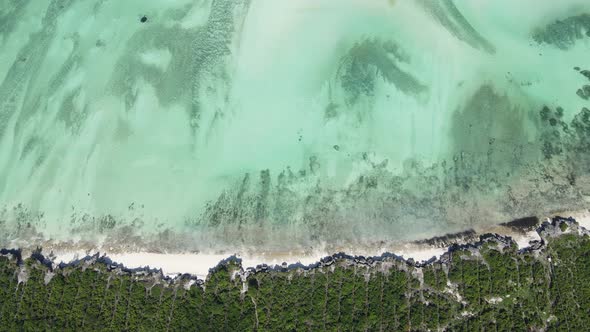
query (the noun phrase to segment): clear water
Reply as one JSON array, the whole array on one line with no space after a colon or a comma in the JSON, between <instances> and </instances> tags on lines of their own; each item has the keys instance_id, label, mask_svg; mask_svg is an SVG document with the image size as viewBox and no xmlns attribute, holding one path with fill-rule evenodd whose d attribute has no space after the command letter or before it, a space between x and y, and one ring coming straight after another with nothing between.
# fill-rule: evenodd
<instances>
[{"instance_id":1,"label":"clear water","mask_svg":"<svg viewBox=\"0 0 590 332\"><path fill-rule=\"evenodd\" d=\"M169 246L225 248L240 245L283 250L301 246L362 244L423 238L570 208L586 208L590 192L588 130L582 107L590 107L583 88L590 80L579 72L590 67L590 4L587 0L541 1L536 0L412 1L376 0L153 0L41 1L4 0L0 4L0 192L0 240L5 244L29 238L93 240L123 238L127 241L156 241Z\"/></svg>"}]
</instances>

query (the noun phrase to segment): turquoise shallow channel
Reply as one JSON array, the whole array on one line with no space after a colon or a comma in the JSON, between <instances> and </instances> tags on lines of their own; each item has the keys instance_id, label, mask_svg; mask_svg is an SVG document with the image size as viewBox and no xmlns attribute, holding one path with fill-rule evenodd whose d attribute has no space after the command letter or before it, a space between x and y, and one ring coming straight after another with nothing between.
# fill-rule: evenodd
<instances>
[{"instance_id":1,"label":"turquoise shallow channel","mask_svg":"<svg viewBox=\"0 0 590 332\"><path fill-rule=\"evenodd\" d=\"M476 0L470 1L402 0L95 0L4 0L0 2L0 247L31 245L48 241L151 243L172 250L224 249L241 246L280 251L319 245L337 247L414 240L565 210L587 209L590 204L590 2L586 0Z\"/></svg>"}]
</instances>

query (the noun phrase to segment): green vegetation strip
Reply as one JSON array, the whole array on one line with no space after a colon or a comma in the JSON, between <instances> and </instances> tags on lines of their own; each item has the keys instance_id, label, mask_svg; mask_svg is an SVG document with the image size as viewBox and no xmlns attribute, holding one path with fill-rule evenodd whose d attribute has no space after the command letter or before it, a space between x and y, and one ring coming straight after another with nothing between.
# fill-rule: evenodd
<instances>
[{"instance_id":1,"label":"green vegetation strip","mask_svg":"<svg viewBox=\"0 0 590 332\"><path fill-rule=\"evenodd\" d=\"M590 327L590 236L572 220L554 219L551 224L547 223L538 230L543 239L533 250L518 251L516 244L508 238L497 236L483 236L478 244L453 247L439 260L420 267L390 255L375 259L353 259L340 256L311 268L278 268L261 271L243 270L238 259L229 259L214 269L203 284L187 276L167 279L156 271L132 271L113 266L103 259L94 258L51 270L38 254L21 261L17 254L6 251L0 257L0 331L31 331L47 330L64 331L98 330L111 331L307 331L311 330L330 331L524 331L528 330L583 331Z\"/></svg>"}]
</instances>

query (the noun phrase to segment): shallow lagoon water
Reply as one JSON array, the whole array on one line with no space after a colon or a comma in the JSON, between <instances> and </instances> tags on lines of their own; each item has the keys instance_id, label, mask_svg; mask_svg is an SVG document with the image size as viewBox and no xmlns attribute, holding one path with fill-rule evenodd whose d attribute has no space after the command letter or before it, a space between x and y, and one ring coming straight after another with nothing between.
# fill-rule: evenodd
<instances>
[{"instance_id":1,"label":"shallow lagoon water","mask_svg":"<svg viewBox=\"0 0 590 332\"><path fill-rule=\"evenodd\" d=\"M272 250L317 247L335 248L419 239L567 209L586 209L590 198L588 113L583 110L590 105L584 89L590 82L582 71L590 68L590 5L585 1L450 1L332 0L106 1L4 1L0 9L0 245L71 241L165 248L176 251L245 247Z\"/></svg>"}]
</instances>

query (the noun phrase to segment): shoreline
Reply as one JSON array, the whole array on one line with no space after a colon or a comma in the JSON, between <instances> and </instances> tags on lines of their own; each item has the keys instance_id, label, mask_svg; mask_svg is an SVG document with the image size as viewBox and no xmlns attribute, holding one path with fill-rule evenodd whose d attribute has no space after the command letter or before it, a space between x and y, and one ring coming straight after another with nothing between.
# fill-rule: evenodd
<instances>
[{"instance_id":1,"label":"shoreline","mask_svg":"<svg viewBox=\"0 0 590 332\"><path fill-rule=\"evenodd\" d=\"M506 246L517 244L519 253L542 250L546 245L544 238L558 236L565 231L558 232L559 225L565 222L568 226L566 233L574 231L580 235L590 235L590 230L586 227L590 222L590 213L586 212L583 215L579 214L582 224L573 216L563 217L557 215L541 222L534 231L524 232L520 232L520 238L496 233L477 233L477 240L473 240L462 243L454 242L446 247L432 248L419 251L383 252L377 255L363 255L341 252L321 256L310 256L306 259L295 262L285 262L277 263L258 260L254 257L248 257L244 259L238 255L172 254L144 253L111 255L98 252L80 257L76 253L59 256L52 253L46 257L41 247L27 255L20 249L0 249L0 255L7 255L15 257L20 266L24 260L29 257L48 267L50 271L83 265L89 266L98 262L106 264L109 270L116 270L122 273L127 273L143 275L155 275L157 279L164 280L174 283L188 279L190 284L196 283L203 286L213 271L224 265L234 262L239 262L242 271L237 274L243 279L250 274L272 271L291 271L300 269L309 271L321 267L327 267L338 261L346 261L353 265L372 267L378 262L395 261L420 268L436 263L445 263L454 251L469 248L479 248L488 241L494 241ZM190 258L207 258L193 268L193 272L183 268L178 272L167 271L161 266L146 264L134 264L144 259L165 258L156 264L171 267L185 266L190 263ZM528 244L522 248L523 241L531 239ZM71 258L70 262L65 262L60 258ZM431 253L436 253L427 259L422 259ZM202 264L205 260L210 264ZM531 233L536 233L536 238Z\"/></svg>"},{"instance_id":2,"label":"shoreline","mask_svg":"<svg viewBox=\"0 0 590 332\"><path fill-rule=\"evenodd\" d=\"M235 258L240 260L244 269L255 268L261 266L279 267L292 266L311 266L338 253L351 257L375 257L394 256L410 262L420 264L439 259L455 245L468 245L478 242L482 236L489 234L509 238L517 244L520 251L531 247L531 243L542 241L539 230L543 223L558 216L557 214L539 221L536 227L520 228L507 226L507 224L497 225L476 232L472 230L455 234L449 234L435 238L417 241L402 243L380 248L360 248L344 247L337 251L331 252L320 248L311 252L265 252L253 254L252 250L248 252L210 252L192 253L174 252L168 253L141 251L133 252L111 252L107 250L86 250L82 249L65 251L43 249L43 254L51 261L54 266L66 266L93 257L106 257L112 264L131 270L157 270L167 277L173 278L180 275L190 275L200 279L206 279L212 269L229 258ZM567 218L573 218L583 228L590 229L590 212L586 210L559 214Z\"/></svg>"},{"instance_id":3,"label":"shoreline","mask_svg":"<svg viewBox=\"0 0 590 332\"><path fill-rule=\"evenodd\" d=\"M509 326L513 315L505 315L506 310L514 310L517 317L531 309L536 318L529 325L543 329L556 325L577 311L569 312L585 297L573 297L567 302L559 301L560 294L588 284L588 259L579 262L576 257L587 257L590 232L572 218L555 217L536 228L541 240L519 251L512 237L483 233L476 242L451 245L440 258L418 263L391 253L366 257L336 253L309 265L297 264L274 266L262 265L244 268L242 260L234 256L226 258L210 271L205 280L189 274L166 276L160 269L131 269L113 262L109 257L96 254L68 264L60 264L56 267L38 251L24 261L20 250L0 250L4 266L12 277L10 287L18 291L9 292L17 314L13 319L26 318L16 306L25 299L32 311L42 311L46 303L35 300L46 298L48 293L69 294L65 303L78 303L77 310L65 311L69 320L80 319L79 327L86 322L97 321L96 327L122 319L125 326L131 317L153 328L154 322L142 320L146 312L165 329L170 322L178 322L176 330L202 323L200 329L206 329L217 321L220 329L229 326L257 327L261 322L264 327L270 322L264 312L271 309L256 305L278 303L273 312L298 313L297 308L311 303L320 322L327 321L321 310L325 302L348 305L346 313L354 311L355 303L361 305L369 299L368 311L357 325L362 328L368 326L371 317L390 317L379 308L408 304L398 317L410 317L413 308L433 308L428 316L413 316L423 322L432 322L430 329L464 329L457 326L474 326L473 316L485 325L493 317L503 317L504 321L497 326ZM62 300L50 301L50 316L55 317L63 311ZM77 301L80 293L99 311L86 314L85 304ZM287 321L278 319L273 324L283 324L281 329L290 329ZM521 268L527 278L514 279ZM484 289L483 294L473 290L474 283ZM539 294L540 301L531 301L531 294ZM127 302L127 306L116 306L120 299ZM342 300L342 292L354 302ZM446 317L438 316L439 310L444 310ZM584 270L576 270L581 263ZM279 294L273 291L281 286ZM84 313L76 319L75 313ZM37 293L29 289L46 291Z\"/></svg>"}]
</instances>

